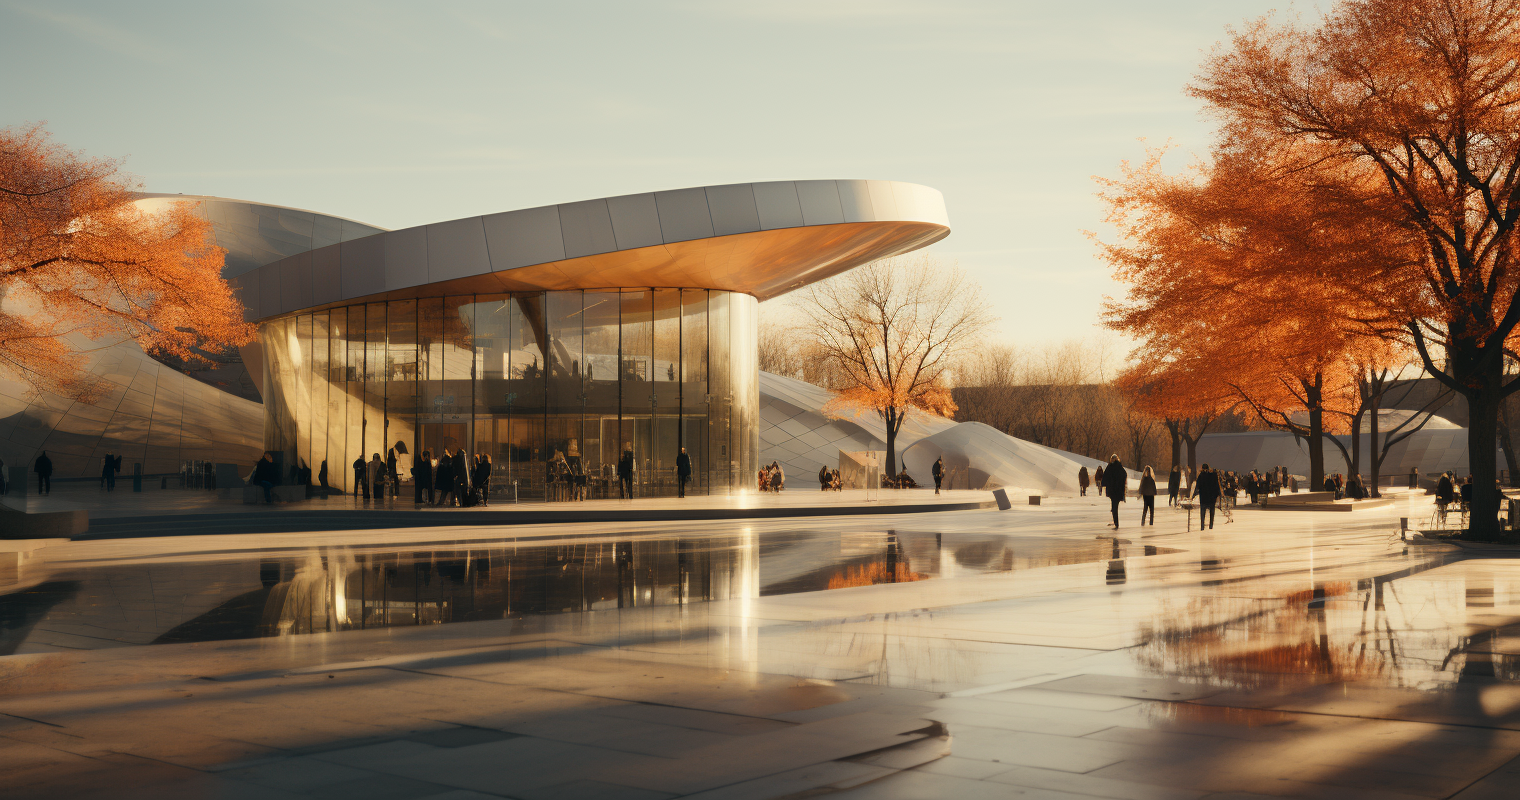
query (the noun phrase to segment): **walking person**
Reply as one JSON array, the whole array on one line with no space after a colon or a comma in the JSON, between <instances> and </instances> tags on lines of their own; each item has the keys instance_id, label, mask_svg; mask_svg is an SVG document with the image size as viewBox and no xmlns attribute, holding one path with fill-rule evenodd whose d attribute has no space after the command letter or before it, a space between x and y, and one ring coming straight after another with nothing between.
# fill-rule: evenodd
<instances>
[{"instance_id":1,"label":"walking person","mask_svg":"<svg viewBox=\"0 0 1520 800\"><path fill-rule=\"evenodd\" d=\"M1200 530L1204 529L1204 522L1206 517L1209 530L1213 528L1216 506L1221 494L1221 486L1218 474L1206 463L1201 466L1197 476L1195 494L1198 499L1200 514Z\"/></svg>"},{"instance_id":2,"label":"walking person","mask_svg":"<svg viewBox=\"0 0 1520 800\"><path fill-rule=\"evenodd\" d=\"M831 486L832 475L827 465L820 466L820 471L818 476L821 491L827 491Z\"/></svg>"},{"instance_id":3,"label":"walking person","mask_svg":"<svg viewBox=\"0 0 1520 800\"><path fill-rule=\"evenodd\" d=\"M475 488L479 491L480 503L482 507L488 506L488 500L489 488L492 475L492 462L489 454L478 454L477 459L477 465L474 477Z\"/></svg>"},{"instance_id":4,"label":"walking person","mask_svg":"<svg viewBox=\"0 0 1520 800\"><path fill-rule=\"evenodd\" d=\"M1119 529L1119 519L1118 515L1119 503L1127 501L1126 493L1127 489L1127 472L1122 465L1117 454L1112 454L1107 467L1103 471L1103 478L1099 485L1101 494L1106 493L1111 502L1111 510L1114 528Z\"/></svg>"},{"instance_id":5,"label":"walking person","mask_svg":"<svg viewBox=\"0 0 1520 800\"><path fill-rule=\"evenodd\" d=\"M685 447L680 447L678 455L676 459L676 474L678 485L678 498L685 498L686 487L692 473L691 461Z\"/></svg>"},{"instance_id":6,"label":"walking person","mask_svg":"<svg viewBox=\"0 0 1520 800\"><path fill-rule=\"evenodd\" d=\"M453 477L456 503L461 506L465 506L465 499L471 489L470 480L471 476L467 459L462 446L455 450L453 458Z\"/></svg>"},{"instance_id":7,"label":"walking person","mask_svg":"<svg viewBox=\"0 0 1520 800\"><path fill-rule=\"evenodd\" d=\"M119 469L119 458L108 453L104 455L102 464L101 483L106 492L114 491L116 473Z\"/></svg>"},{"instance_id":8,"label":"walking person","mask_svg":"<svg viewBox=\"0 0 1520 800\"><path fill-rule=\"evenodd\" d=\"M1181 481L1181 470L1178 464L1174 464L1169 472L1167 488L1168 488L1168 507L1177 505L1179 502L1179 492Z\"/></svg>"},{"instance_id":9,"label":"walking person","mask_svg":"<svg viewBox=\"0 0 1520 800\"><path fill-rule=\"evenodd\" d=\"M1094 475L1094 484L1099 496L1102 496L1104 492L1104 477L1105 471L1104 466L1100 465L1095 468Z\"/></svg>"},{"instance_id":10,"label":"walking person","mask_svg":"<svg viewBox=\"0 0 1520 800\"><path fill-rule=\"evenodd\" d=\"M935 495L940 494L944 468L943 467L943 460L941 455L935 462L931 470L935 486Z\"/></svg>"},{"instance_id":11,"label":"walking person","mask_svg":"<svg viewBox=\"0 0 1520 800\"><path fill-rule=\"evenodd\" d=\"M319 484L323 492L324 499L329 489L328 476L328 464L325 458L321 462L318 477Z\"/></svg>"},{"instance_id":12,"label":"walking person","mask_svg":"<svg viewBox=\"0 0 1520 800\"><path fill-rule=\"evenodd\" d=\"M1089 472L1086 466L1084 465L1079 468L1078 476L1079 496L1085 496L1090 483Z\"/></svg>"},{"instance_id":13,"label":"walking person","mask_svg":"<svg viewBox=\"0 0 1520 800\"><path fill-rule=\"evenodd\" d=\"M370 495L370 490L369 485L366 479L366 467L361 453L354 461L351 465L354 476L354 485L353 492L356 497L360 496L361 492L364 499L369 499Z\"/></svg>"},{"instance_id":14,"label":"walking person","mask_svg":"<svg viewBox=\"0 0 1520 800\"><path fill-rule=\"evenodd\" d=\"M1142 528L1146 523L1147 511L1150 518L1150 524L1154 527L1155 498L1157 487L1151 466L1145 466L1140 483L1140 494L1143 503L1142 507L1141 524Z\"/></svg>"},{"instance_id":15,"label":"walking person","mask_svg":"<svg viewBox=\"0 0 1520 800\"><path fill-rule=\"evenodd\" d=\"M51 484L50 478L53 472L53 466L51 461L44 450L39 455L34 464L34 472L38 475L39 485L39 494L44 496L50 494Z\"/></svg>"},{"instance_id":16,"label":"walking person","mask_svg":"<svg viewBox=\"0 0 1520 800\"><path fill-rule=\"evenodd\" d=\"M619 459L617 470L620 488L620 498L633 499L633 486L634 456L631 443L625 443L623 451Z\"/></svg>"}]
</instances>

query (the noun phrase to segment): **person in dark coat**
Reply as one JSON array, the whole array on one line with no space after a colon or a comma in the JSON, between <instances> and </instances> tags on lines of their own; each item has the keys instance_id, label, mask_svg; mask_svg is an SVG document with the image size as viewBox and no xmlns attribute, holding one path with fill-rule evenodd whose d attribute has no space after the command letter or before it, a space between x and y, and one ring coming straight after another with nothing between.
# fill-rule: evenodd
<instances>
[{"instance_id":1,"label":"person in dark coat","mask_svg":"<svg viewBox=\"0 0 1520 800\"><path fill-rule=\"evenodd\" d=\"M328 464L325 458L321 461L318 477L319 486L324 490L324 496L329 488L328 477Z\"/></svg>"},{"instance_id":2,"label":"person in dark coat","mask_svg":"<svg viewBox=\"0 0 1520 800\"><path fill-rule=\"evenodd\" d=\"M120 469L120 457L107 453L103 459L101 476L103 485L106 491L114 491L116 479L116 474Z\"/></svg>"},{"instance_id":3,"label":"person in dark coat","mask_svg":"<svg viewBox=\"0 0 1520 800\"><path fill-rule=\"evenodd\" d=\"M399 496L399 487L400 481L397 466L398 461L396 452L394 448L389 448L386 459L386 472L389 478L389 482L391 489L391 493L393 497Z\"/></svg>"},{"instance_id":4,"label":"person in dark coat","mask_svg":"<svg viewBox=\"0 0 1520 800\"><path fill-rule=\"evenodd\" d=\"M434 505L452 505L453 495L455 487L453 475L453 458L448 448L444 448L439 458L436 473L434 479L437 491Z\"/></svg>"},{"instance_id":5,"label":"person in dark coat","mask_svg":"<svg viewBox=\"0 0 1520 800\"><path fill-rule=\"evenodd\" d=\"M1118 510L1120 502L1126 502L1127 480L1127 472L1123 467L1118 456L1114 453L1104 471L1099 485L1102 492L1108 496L1111 502L1111 511L1113 519L1113 526L1117 529L1119 525Z\"/></svg>"},{"instance_id":6,"label":"person in dark coat","mask_svg":"<svg viewBox=\"0 0 1520 800\"><path fill-rule=\"evenodd\" d=\"M820 482L821 491L827 491L831 486L832 475L827 465L820 467L818 478Z\"/></svg>"},{"instance_id":7,"label":"person in dark coat","mask_svg":"<svg viewBox=\"0 0 1520 800\"><path fill-rule=\"evenodd\" d=\"M1094 484L1099 495L1102 496L1104 491L1104 476L1105 470L1103 466L1099 465L1094 472Z\"/></svg>"},{"instance_id":8,"label":"person in dark coat","mask_svg":"<svg viewBox=\"0 0 1520 800\"><path fill-rule=\"evenodd\" d=\"M351 466L353 471L354 479L354 494L356 497L362 495L364 499L370 499L370 490L369 485L366 479L366 469L365 462L361 453L354 461Z\"/></svg>"},{"instance_id":9,"label":"person in dark coat","mask_svg":"<svg viewBox=\"0 0 1520 800\"><path fill-rule=\"evenodd\" d=\"M1458 490L1458 495L1461 501L1465 505L1470 505L1472 499L1473 483L1473 479L1470 474L1461 484Z\"/></svg>"},{"instance_id":10,"label":"person in dark coat","mask_svg":"<svg viewBox=\"0 0 1520 800\"><path fill-rule=\"evenodd\" d=\"M1086 496L1086 492L1090 484L1089 472L1086 466L1084 465L1079 468L1078 476L1079 492L1079 496Z\"/></svg>"},{"instance_id":11,"label":"person in dark coat","mask_svg":"<svg viewBox=\"0 0 1520 800\"><path fill-rule=\"evenodd\" d=\"M935 495L940 494L943 475L943 460L941 455L935 462L931 470L935 485Z\"/></svg>"},{"instance_id":12,"label":"person in dark coat","mask_svg":"<svg viewBox=\"0 0 1520 800\"><path fill-rule=\"evenodd\" d=\"M1218 474L1205 463L1200 468L1195 484L1194 493L1199 502L1200 518L1200 531L1204 526L1204 520L1207 519L1209 529L1213 528L1216 506L1221 493L1221 487Z\"/></svg>"},{"instance_id":13,"label":"person in dark coat","mask_svg":"<svg viewBox=\"0 0 1520 800\"><path fill-rule=\"evenodd\" d=\"M1168 499L1168 505L1173 506L1178 503L1179 493L1181 482L1181 470L1179 465L1174 464L1169 473L1167 481Z\"/></svg>"},{"instance_id":14,"label":"person in dark coat","mask_svg":"<svg viewBox=\"0 0 1520 800\"><path fill-rule=\"evenodd\" d=\"M676 474L678 481L678 497L683 498L685 497L686 486L690 479L692 471L690 458L683 446L676 459Z\"/></svg>"},{"instance_id":15,"label":"person in dark coat","mask_svg":"<svg viewBox=\"0 0 1520 800\"><path fill-rule=\"evenodd\" d=\"M633 499L633 486L634 456L631 444L625 443L624 450L620 457L617 468L617 473L620 484L620 498Z\"/></svg>"},{"instance_id":16,"label":"person in dark coat","mask_svg":"<svg viewBox=\"0 0 1520 800\"><path fill-rule=\"evenodd\" d=\"M264 500L266 504L272 504L272 489L278 478L278 472L270 453L266 451L256 465L250 478L249 485L261 487L264 493Z\"/></svg>"},{"instance_id":17,"label":"person in dark coat","mask_svg":"<svg viewBox=\"0 0 1520 800\"><path fill-rule=\"evenodd\" d=\"M39 495L45 495L50 494L51 483L50 479L53 471L53 466L51 461L44 450L39 455L34 464L34 472L38 475L39 483Z\"/></svg>"},{"instance_id":18,"label":"person in dark coat","mask_svg":"<svg viewBox=\"0 0 1520 800\"><path fill-rule=\"evenodd\" d=\"M432 504L434 500L433 465L430 450L423 450L420 457L414 460L411 471L415 488L415 504Z\"/></svg>"},{"instance_id":19,"label":"person in dark coat","mask_svg":"<svg viewBox=\"0 0 1520 800\"><path fill-rule=\"evenodd\" d=\"M489 484L491 479L492 463L489 455L484 453L476 455L476 465L473 477L475 486L480 494L480 503L483 508L488 505Z\"/></svg>"},{"instance_id":20,"label":"person in dark coat","mask_svg":"<svg viewBox=\"0 0 1520 800\"><path fill-rule=\"evenodd\" d=\"M1442 474L1437 482L1436 489L1436 503L1444 508L1444 506L1455 501L1456 497L1456 493L1453 481L1449 472Z\"/></svg>"},{"instance_id":21,"label":"person in dark coat","mask_svg":"<svg viewBox=\"0 0 1520 800\"><path fill-rule=\"evenodd\" d=\"M1157 488L1152 468L1148 465L1144 470L1140 483L1139 492L1143 503L1142 508L1141 525L1145 526L1147 511L1150 518L1150 524L1154 527L1155 496L1157 492Z\"/></svg>"},{"instance_id":22,"label":"person in dark coat","mask_svg":"<svg viewBox=\"0 0 1520 800\"><path fill-rule=\"evenodd\" d=\"M453 476L455 483L455 495L460 505L463 505L464 498L470 492L470 475L468 462L462 446L455 451L453 465Z\"/></svg>"}]
</instances>

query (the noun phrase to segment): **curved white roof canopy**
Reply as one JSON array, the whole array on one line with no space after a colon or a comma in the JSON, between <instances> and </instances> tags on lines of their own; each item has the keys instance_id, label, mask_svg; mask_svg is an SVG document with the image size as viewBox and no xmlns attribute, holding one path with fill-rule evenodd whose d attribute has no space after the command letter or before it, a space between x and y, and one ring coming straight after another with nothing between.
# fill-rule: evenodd
<instances>
[{"instance_id":1,"label":"curved white roof canopy","mask_svg":"<svg viewBox=\"0 0 1520 800\"><path fill-rule=\"evenodd\" d=\"M257 267L231 279L252 321L303 311L365 301L451 294L628 287L690 287L744 292L764 300L870 261L914 250L944 238L950 231L942 194L925 186L889 181L825 180L735 184L622 196L473 217L383 233L322 247Z\"/></svg>"}]
</instances>

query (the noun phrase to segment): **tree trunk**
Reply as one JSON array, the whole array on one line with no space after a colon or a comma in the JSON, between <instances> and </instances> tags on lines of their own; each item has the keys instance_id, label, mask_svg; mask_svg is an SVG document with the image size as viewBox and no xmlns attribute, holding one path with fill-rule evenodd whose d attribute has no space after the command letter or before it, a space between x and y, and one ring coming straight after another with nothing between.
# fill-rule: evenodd
<instances>
[{"instance_id":1,"label":"tree trunk","mask_svg":"<svg viewBox=\"0 0 1520 800\"><path fill-rule=\"evenodd\" d=\"M1182 441L1179 431L1179 424L1177 420L1167 419L1165 423L1171 438L1170 461L1170 466L1175 466L1179 465L1181 461Z\"/></svg>"},{"instance_id":2,"label":"tree trunk","mask_svg":"<svg viewBox=\"0 0 1520 800\"><path fill-rule=\"evenodd\" d=\"M1515 452L1512 443L1510 427L1510 406L1512 398L1506 398L1500 403L1498 418L1498 433L1505 459L1508 473L1510 486L1520 485L1520 463L1520 459Z\"/></svg>"},{"instance_id":3,"label":"tree trunk","mask_svg":"<svg viewBox=\"0 0 1520 800\"><path fill-rule=\"evenodd\" d=\"M1370 496L1374 498L1380 497L1379 482L1381 458L1380 453L1380 440L1379 409L1381 394L1380 387L1374 386L1369 398L1370 410L1371 411L1369 437L1369 467L1371 484L1369 488Z\"/></svg>"},{"instance_id":4,"label":"tree trunk","mask_svg":"<svg viewBox=\"0 0 1520 800\"><path fill-rule=\"evenodd\" d=\"M1189 468L1192 479L1196 479L1197 474L1197 460L1196 449L1198 441L1201 437L1201 433L1199 437L1185 437L1187 447L1188 461Z\"/></svg>"},{"instance_id":5,"label":"tree trunk","mask_svg":"<svg viewBox=\"0 0 1520 800\"><path fill-rule=\"evenodd\" d=\"M1500 532L1498 517L1501 496L1496 487L1496 466L1493 453L1497 437L1501 385L1496 380L1479 388L1468 396L1470 417L1469 426L1469 466L1473 484L1469 518L1469 532L1472 537L1482 540L1497 539Z\"/></svg>"},{"instance_id":6,"label":"tree trunk","mask_svg":"<svg viewBox=\"0 0 1520 800\"><path fill-rule=\"evenodd\" d=\"M1365 413L1365 404L1352 419L1352 429L1350 435L1350 454L1351 458L1349 468L1350 475L1355 476L1360 474L1360 424Z\"/></svg>"},{"instance_id":7,"label":"tree trunk","mask_svg":"<svg viewBox=\"0 0 1520 800\"><path fill-rule=\"evenodd\" d=\"M895 445L897 430L901 421L901 414L894 409L884 415L887 421L886 430L886 476L896 476Z\"/></svg>"},{"instance_id":8,"label":"tree trunk","mask_svg":"<svg viewBox=\"0 0 1520 800\"><path fill-rule=\"evenodd\" d=\"M1311 491L1318 491L1323 487L1325 475L1323 447L1323 411L1321 405L1322 375L1316 375L1313 383L1304 381L1309 418L1308 444L1309 448Z\"/></svg>"}]
</instances>

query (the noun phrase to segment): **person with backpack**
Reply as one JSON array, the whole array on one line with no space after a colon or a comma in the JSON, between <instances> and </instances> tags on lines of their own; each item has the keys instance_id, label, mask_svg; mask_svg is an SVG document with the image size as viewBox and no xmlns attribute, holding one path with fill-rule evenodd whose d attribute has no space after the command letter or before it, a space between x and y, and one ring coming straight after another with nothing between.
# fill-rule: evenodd
<instances>
[{"instance_id":1,"label":"person with backpack","mask_svg":"<svg viewBox=\"0 0 1520 800\"><path fill-rule=\"evenodd\" d=\"M1079 469L1077 478L1079 487L1079 496L1085 496L1090 483L1089 471L1084 464Z\"/></svg>"}]
</instances>

